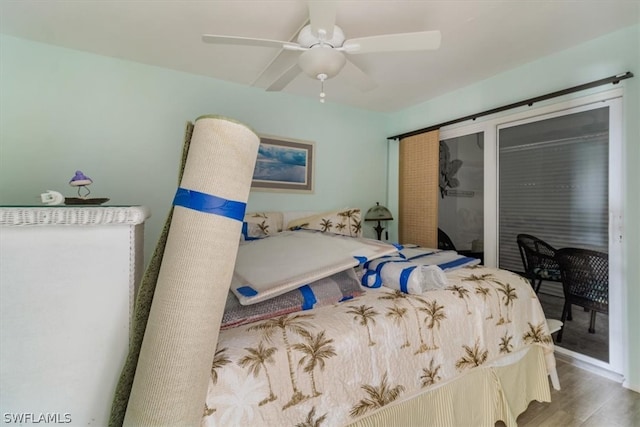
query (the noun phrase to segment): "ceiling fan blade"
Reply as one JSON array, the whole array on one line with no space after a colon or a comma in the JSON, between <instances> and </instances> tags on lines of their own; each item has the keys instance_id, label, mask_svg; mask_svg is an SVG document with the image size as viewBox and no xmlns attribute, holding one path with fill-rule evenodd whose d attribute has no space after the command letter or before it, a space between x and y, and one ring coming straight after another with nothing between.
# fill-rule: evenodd
<instances>
[{"instance_id":1,"label":"ceiling fan blade","mask_svg":"<svg viewBox=\"0 0 640 427\"><path fill-rule=\"evenodd\" d=\"M319 30L324 30L326 33L325 40L331 40L333 36L333 32L335 24L337 9L337 1L311 0L308 3L310 22L311 29L314 36L319 36Z\"/></svg>"},{"instance_id":2,"label":"ceiling fan blade","mask_svg":"<svg viewBox=\"0 0 640 427\"><path fill-rule=\"evenodd\" d=\"M347 59L346 66L340 71L340 76L348 79L349 83L357 87L360 91L365 92L369 91L373 89L379 85L375 81L355 64Z\"/></svg>"},{"instance_id":3,"label":"ceiling fan blade","mask_svg":"<svg viewBox=\"0 0 640 427\"><path fill-rule=\"evenodd\" d=\"M296 63L299 55L291 49L283 49L276 55L262 71L252 84L252 86L260 87L266 89ZM307 18L296 30L289 38L289 43L294 44L294 41L301 30L310 23Z\"/></svg>"},{"instance_id":4,"label":"ceiling fan blade","mask_svg":"<svg viewBox=\"0 0 640 427\"><path fill-rule=\"evenodd\" d=\"M343 45L343 49L346 53L353 54L358 54L374 52L414 51L419 50L431 50L439 48L441 40L441 32L437 31L428 31L408 33L403 33L365 37L346 40Z\"/></svg>"},{"instance_id":5,"label":"ceiling fan blade","mask_svg":"<svg viewBox=\"0 0 640 427\"><path fill-rule=\"evenodd\" d=\"M286 87L294 78L301 73L301 69L299 67L296 63L287 70L274 82L265 90L270 91L279 91Z\"/></svg>"},{"instance_id":6,"label":"ceiling fan blade","mask_svg":"<svg viewBox=\"0 0 640 427\"><path fill-rule=\"evenodd\" d=\"M252 84L252 86L259 87L266 89L288 70L294 65L295 65L300 53L289 50L281 50L269 64L264 69Z\"/></svg>"},{"instance_id":7,"label":"ceiling fan blade","mask_svg":"<svg viewBox=\"0 0 640 427\"><path fill-rule=\"evenodd\" d=\"M298 44L289 42L274 40L242 37L205 34L202 36L202 40L207 43L218 44L254 46L262 47L281 48L293 50L305 50Z\"/></svg>"}]
</instances>

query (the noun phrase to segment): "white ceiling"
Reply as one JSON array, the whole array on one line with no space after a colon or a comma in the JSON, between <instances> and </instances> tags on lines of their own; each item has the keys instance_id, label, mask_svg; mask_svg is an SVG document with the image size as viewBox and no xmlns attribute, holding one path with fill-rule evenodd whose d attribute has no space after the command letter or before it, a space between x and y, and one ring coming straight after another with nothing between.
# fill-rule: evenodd
<instances>
[{"instance_id":1,"label":"white ceiling","mask_svg":"<svg viewBox=\"0 0 640 427\"><path fill-rule=\"evenodd\" d=\"M441 48L435 51L355 54L348 58L375 80L378 86L367 92L359 91L342 73L326 82L327 101L378 111L394 111L411 106L458 88L640 21L640 1L602 0L598 1L576 0L531 1L525 0L392 1L344 0L338 3L336 22L343 30L347 39L375 35L440 29L442 36ZM302 0L254 1L136 0L0 0L0 32L23 38L216 78L251 86L280 51L273 48L205 44L200 40L203 33L291 41L308 17L307 3ZM319 83L302 73L282 91L317 98L319 93Z\"/></svg>"}]
</instances>

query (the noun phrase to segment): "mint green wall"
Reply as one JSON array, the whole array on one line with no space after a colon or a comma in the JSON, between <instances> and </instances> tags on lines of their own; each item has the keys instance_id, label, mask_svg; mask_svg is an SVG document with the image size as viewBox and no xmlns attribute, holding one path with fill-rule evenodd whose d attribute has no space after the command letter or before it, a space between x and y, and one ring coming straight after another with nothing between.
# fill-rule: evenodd
<instances>
[{"instance_id":1,"label":"mint green wall","mask_svg":"<svg viewBox=\"0 0 640 427\"><path fill-rule=\"evenodd\" d=\"M624 88L623 113L625 151L624 243L623 268L628 288L627 299L627 323L629 331L628 375L626 379L629 385L636 390L640 390L640 309L640 220L640 167L640 46L640 25L635 25L525 65L447 94L427 102L391 115L388 124L387 136L394 135L428 126L569 87L628 71L632 71L637 76L619 83ZM397 199L397 144L392 143L389 166L390 174L389 203L392 210ZM612 84L575 94L571 97L612 89Z\"/></svg>"},{"instance_id":2,"label":"mint green wall","mask_svg":"<svg viewBox=\"0 0 640 427\"><path fill-rule=\"evenodd\" d=\"M311 141L316 143L315 192L310 194L251 192L247 210L319 210L350 206L366 210L386 195L386 137L383 115L304 98L226 83L213 79L33 42L7 36L0 37L0 204L40 204L40 193L50 189L75 197L74 189L67 185L75 170L80 169L94 180L90 188L92 197L111 197L110 204L141 204L151 208L152 217L147 223L145 254L150 257L177 185L177 172L185 123L205 114L219 114L239 120L261 134ZM364 232L371 237L376 233L369 227Z\"/></svg>"}]
</instances>

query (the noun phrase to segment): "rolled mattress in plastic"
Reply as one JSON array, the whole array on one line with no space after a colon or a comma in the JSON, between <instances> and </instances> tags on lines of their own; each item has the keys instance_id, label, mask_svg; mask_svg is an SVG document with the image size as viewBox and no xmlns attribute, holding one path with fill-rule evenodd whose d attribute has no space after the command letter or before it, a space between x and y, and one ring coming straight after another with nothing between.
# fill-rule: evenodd
<instances>
[{"instance_id":1,"label":"rolled mattress in plastic","mask_svg":"<svg viewBox=\"0 0 640 427\"><path fill-rule=\"evenodd\" d=\"M246 204L248 197L259 144L259 137L244 125L222 117L204 116L196 120L182 179L174 201L174 210L163 258L123 425L140 426L181 425L199 425L202 416L210 371L216 348L219 329L234 267Z\"/></svg>"}]
</instances>

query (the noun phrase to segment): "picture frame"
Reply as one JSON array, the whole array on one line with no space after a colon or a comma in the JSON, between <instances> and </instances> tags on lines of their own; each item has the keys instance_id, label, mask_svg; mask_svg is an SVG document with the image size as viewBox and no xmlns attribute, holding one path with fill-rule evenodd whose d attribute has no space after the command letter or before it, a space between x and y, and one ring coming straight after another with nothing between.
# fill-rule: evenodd
<instances>
[{"instance_id":1,"label":"picture frame","mask_svg":"<svg viewBox=\"0 0 640 427\"><path fill-rule=\"evenodd\" d=\"M272 136L260 136L260 145L253 175L251 189L259 191L314 193L314 180L315 142L281 138Z\"/></svg>"}]
</instances>

